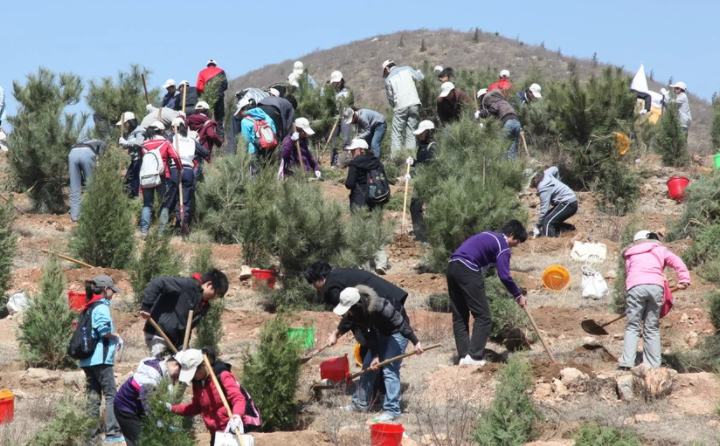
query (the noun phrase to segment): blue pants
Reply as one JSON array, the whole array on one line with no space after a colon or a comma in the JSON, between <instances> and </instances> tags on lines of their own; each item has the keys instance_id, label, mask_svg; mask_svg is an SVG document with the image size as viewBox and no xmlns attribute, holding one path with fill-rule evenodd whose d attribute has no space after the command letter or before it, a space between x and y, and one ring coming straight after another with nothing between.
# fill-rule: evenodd
<instances>
[{"instance_id":1,"label":"blue pants","mask_svg":"<svg viewBox=\"0 0 720 446\"><path fill-rule=\"evenodd\" d=\"M71 150L68 156L69 165L70 187L70 217L73 222L78 221L81 202L82 187L88 183L92 177L95 168L96 160L96 156L92 149L88 148L76 148Z\"/></svg>"},{"instance_id":2,"label":"blue pants","mask_svg":"<svg viewBox=\"0 0 720 446\"><path fill-rule=\"evenodd\" d=\"M154 203L156 197L161 205L160 218L160 223L161 225L160 232L162 232L168 220L169 213L167 207L165 207L166 198L167 180L164 180L159 186L150 189L144 188L142 189L143 205L141 216L140 229L142 233L147 233L149 232Z\"/></svg>"},{"instance_id":3,"label":"blue pants","mask_svg":"<svg viewBox=\"0 0 720 446\"><path fill-rule=\"evenodd\" d=\"M401 413L400 408L400 392L401 388L400 375L400 368L402 361L400 360L383 367L382 371L386 392L383 408L384 412L395 417L399 417ZM377 332L376 350L381 362L396 356L404 354L408 341L402 334L398 333L389 336L385 336ZM372 388L378 372L370 371L360 377L360 381L352 397L352 403L358 410L367 411L370 405L369 399L372 394ZM368 351L363 362L363 369L369 368L373 358L372 352Z\"/></svg>"},{"instance_id":4,"label":"blue pants","mask_svg":"<svg viewBox=\"0 0 720 446\"><path fill-rule=\"evenodd\" d=\"M171 176L168 182L167 200L164 206L168 211L177 208L176 214L178 225L188 222L191 209L191 199L195 189L195 179L193 169L189 167L185 167L182 173L181 184L183 195L184 218L181 220L180 206L178 206L179 200L178 185L178 175L177 168L170 168Z\"/></svg>"},{"instance_id":5,"label":"blue pants","mask_svg":"<svg viewBox=\"0 0 720 446\"><path fill-rule=\"evenodd\" d=\"M504 136L508 139L513 141L507 153L506 157L509 159L515 159L516 156L518 140L522 129L520 122L516 119L509 119L503 126Z\"/></svg>"},{"instance_id":6,"label":"blue pants","mask_svg":"<svg viewBox=\"0 0 720 446\"><path fill-rule=\"evenodd\" d=\"M370 148L378 159L380 158L382 142L386 132L387 127L387 123L383 123L375 127L367 139Z\"/></svg>"}]
</instances>

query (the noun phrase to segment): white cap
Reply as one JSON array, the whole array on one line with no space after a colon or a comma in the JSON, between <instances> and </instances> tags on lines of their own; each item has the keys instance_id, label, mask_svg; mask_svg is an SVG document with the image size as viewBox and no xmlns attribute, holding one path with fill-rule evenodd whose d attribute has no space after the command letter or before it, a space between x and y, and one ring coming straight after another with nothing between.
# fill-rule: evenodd
<instances>
[{"instance_id":1,"label":"white cap","mask_svg":"<svg viewBox=\"0 0 720 446\"><path fill-rule=\"evenodd\" d=\"M132 112L126 112L121 116L121 120L115 124L119 126L130 120L136 119L135 116L136 115Z\"/></svg>"},{"instance_id":2,"label":"white cap","mask_svg":"<svg viewBox=\"0 0 720 446\"><path fill-rule=\"evenodd\" d=\"M438 65L434 67L434 72L439 73L443 71L443 67L439 65Z\"/></svg>"},{"instance_id":3,"label":"white cap","mask_svg":"<svg viewBox=\"0 0 720 446\"><path fill-rule=\"evenodd\" d=\"M675 88L679 88L683 90L687 90L687 87L685 83L681 81L674 84L670 85L670 87Z\"/></svg>"},{"instance_id":4,"label":"white cap","mask_svg":"<svg viewBox=\"0 0 720 446\"><path fill-rule=\"evenodd\" d=\"M360 301L360 293L358 289L353 287L348 287L343 290L340 294L339 300L339 304L334 308L333 312L338 315L341 316L345 315L350 308L354 305Z\"/></svg>"},{"instance_id":5,"label":"white cap","mask_svg":"<svg viewBox=\"0 0 720 446\"><path fill-rule=\"evenodd\" d=\"M500 71L499 76L502 78L509 78L510 76L510 72L506 69L504 69Z\"/></svg>"},{"instance_id":6,"label":"white cap","mask_svg":"<svg viewBox=\"0 0 720 446\"><path fill-rule=\"evenodd\" d=\"M346 124L351 124L355 114L355 111L351 108L347 108L343 113L343 118Z\"/></svg>"},{"instance_id":7,"label":"white cap","mask_svg":"<svg viewBox=\"0 0 720 446\"><path fill-rule=\"evenodd\" d=\"M196 349L189 349L178 352L174 357L180 365L181 369L178 380L181 382L190 385L198 368L204 361L203 356L201 351Z\"/></svg>"},{"instance_id":8,"label":"white cap","mask_svg":"<svg viewBox=\"0 0 720 446\"><path fill-rule=\"evenodd\" d=\"M364 149L368 150L367 149L369 148L368 144L366 140L361 138L354 138L351 142L351 144L345 148L345 150Z\"/></svg>"},{"instance_id":9,"label":"white cap","mask_svg":"<svg viewBox=\"0 0 720 446\"><path fill-rule=\"evenodd\" d=\"M447 97L450 93L455 87L453 83L451 82L444 82L441 87L441 92L439 96L440 97Z\"/></svg>"},{"instance_id":10,"label":"white cap","mask_svg":"<svg viewBox=\"0 0 720 446\"><path fill-rule=\"evenodd\" d=\"M176 83L174 79L167 79L165 83L166 84L163 84L162 88L167 88L172 86L176 86Z\"/></svg>"},{"instance_id":11,"label":"white cap","mask_svg":"<svg viewBox=\"0 0 720 446\"><path fill-rule=\"evenodd\" d=\"M487 94L488 90L487 88L483 88L483 89L478 90L476 96L478 99L485 94Z\"/></svg>"},{"instance_id":12,"label":"white cap","mask_svg":"<svg viewBox=\"0 0 720 446\"><path fill-rule=\"evenodd\" d=\"M208 66L212 64L216 65L217 67L217 62L213 59L211 59L207 61L206 66Z\"/></svg>"},{"instance_id":13,"label":"white cap","mask_svg":"<svg viewBox=\"0 0 720 446\"><path fill-rule=\"evenodd\" d=\"M412 133L415 135L419 135L428 130L432 130L436 128L433 122L429 120L425 120L421 122L420 122L417 129Z\"/></svg>"},{"instance_id":14,"label":"white cap","mask_svg":"<svg viewBox=\"0 0 720 446\"><path fill-rule=\"evenodd\" d=\"M157 121L152 122L149 127L151 127L155 128L159 130L165 130L165 125L160 121L159 121L155 120Z\"/></svg>"},{"instance_id":15,"label":"white cap","mask_svg":"<svg viewBox=\"0 0 720 446\"><path fill-rule=\"evenodd\" d=\"M311 136L315 134L315 132L310 126L308 119L304 118L300 117L302 118L297 118L295 121L295 126L300 129L304 131L308 136Z\"/></svg>"},{"instance_id":16,"label":"white cap","mask_svg":"<svg viewBox=\"0 0 720 446\"><path fill-rule=\"evenodd\" d=\"M294 87L299 88L299 82L298 80L300 75L298 73L294 72L288 76L288 81L287 79L288 84Z\"/></svg>"},{"instance_id":17,"label":"white cap","mask_svg":"<svg viewBox=\"0 0 720 446\"><path fill-rule=\"evenodd\" d=\"M302 74L304 71L304 66L303 62L299 61L296 61L293 66L293 72L298 74Z\"/></svg>"},{"instance_id":18,"label":"white cap","mask_svg":"<svg viewBox=\"0 0 720 446\"><path fill-rule=\"evenodd\" d=\"M651 234L650 231L646 230L641 230L634 235L633 240L634 242L637 241L648 239L650 234Z\"/></svg>"},{"instance_id":19,"label":"white cap","mask_svg":"<svg viewBox=\"0 0 720 446\"><path fill-rule=\"evenodd\" d=\"M394 64L394 61L390 59L389 59L385 61L384 61L382 65L383 71L388 65L393 64Z\"/></svg>"},{"instance_id":20,"label":"white cap","mask_svg":"<svg viewBox=\"0 0 720 446\"><path fill-rule=\"evenodd\" d=\"M276 97L280 97L280 94L278 90L274 88L270 88L268 91L268 93L272 96Z\"/></svg>"},{"instance_id":21,"label":"white cap","mask_svg":"<svg viewBox=\"0 0 720 446\"><path fill-rule=\"evenodd\" d=\"M177 127L181 125L185 126L185 122L183 118L179 117L172 119L172 124L171 122L172 127Z\"/></svg>"},{"instance_id":22,"label":"white cap","mask_svg":"<svg viewBox=\"0 0 720 446\"><path fill-rule=\"evenodd\" d=\"M341 82L343 78L343 76L341 72L339 71L335 71L331 73L330 82L332 83L337 82Z\"/></svg>"},{"instance_id":23,"label":"white cap","mask_svg":"<svg viewBox=\"0 0 720 446\"><path fill-rule=\"evenodd\" d=\"M529 90L533 95L534 97L539 99L542 98L541 93L541 87L538 83L534 83L530 85Z\"/></svg>"},{"instance_id":24,"label":"white cap","mask_svg":"<svg viewBox=\"0 0 720 446\"><path fill-rule=\"evenodd\" d=\"M185 85L190 86L189 81L185 80L183 80L177 85L180 86Z\"/></svg>"},{"instance_id":25,"label":"white cap","mask_svg":"<svg viewBox=\"0 0 720 446\"><path fill-rule=\"evenodd\" d=\"M245 107L251 104L251 103L250 99L246 96L241 99L238 103L236 109L235 115L236 115Z\"/></svg>"},{"instance_id":26,"label":"white cap","mask_svg":"<svg viewBox=\"0 0 720 446\"><path fill-rule=\"evenodd\" d=\"M195 109L198 110L209 110L209 105L207 102L203 101L200 101L196 104Z\"/></svg>"}]
</instances>

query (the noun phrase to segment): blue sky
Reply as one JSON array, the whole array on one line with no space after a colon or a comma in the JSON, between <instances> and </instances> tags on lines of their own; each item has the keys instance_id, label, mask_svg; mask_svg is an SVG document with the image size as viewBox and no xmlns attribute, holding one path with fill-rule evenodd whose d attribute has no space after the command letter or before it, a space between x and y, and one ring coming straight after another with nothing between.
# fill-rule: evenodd
<instances>
[{"instance_id":1,"label":"blue sky","mask_svg":"<svg viewBox=\"0 0 720 446\"><path fill-rule=\"evenodd\" d=\"M140 63L153 71L152 84L157 87L167 78L195 80L208 58L215 58L231 78L265 65L374 35L421 28L452 28L465 31L475 27L533 44L544 42L548 49L562 48L563 54L590 58L595 51L601 61L624 66L633 71L644 61L647 71L654 70L655 79L664 81L672 77L686 82L690 91L708 100L720 87L720 61L715 55L720 39L716 21L720 13L720 1L616 1L508 1L504 2L401 0L345 2L321 0L306 2L291 1L257 2L219 0L179 1L24 0L4 2L1 8L3 45L0 81L8 97L8 113L13 114L16 108L11 92L13 79L24 81L25 76L43 66L55 71L71 71L87 79L112 76L132 63Z\"/></svg>"}]
</instances>

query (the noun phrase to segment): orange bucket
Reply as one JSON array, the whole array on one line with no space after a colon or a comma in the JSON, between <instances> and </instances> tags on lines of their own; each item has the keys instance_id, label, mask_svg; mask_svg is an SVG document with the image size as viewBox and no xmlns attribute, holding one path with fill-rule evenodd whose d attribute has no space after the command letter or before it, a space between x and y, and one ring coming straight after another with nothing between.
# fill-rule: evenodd
<instances>
[{"instance_id":1,"label":"orange bucket","mask_svg":"<svg viewBox=\"0 0 720 446\"><path fill-rule=\"evenodd\" d=\"M0 392L0 424L7 422L11 422L14 417L14 394L7 389L2 389Z\"/></svg>"},{"instance_id":2,"label":"orange bucket","mask_svg":"<svg viewBox=\"0 0 720 446\"><path fill-rule=\"evenodd\" d=\"M562 291L567 288L570 282L570 274L567 269L559 265L553 265L547 268L546 268L542 275L542 281L544 286L549 289L556 292Z\"/></svg>"}]
</instances>

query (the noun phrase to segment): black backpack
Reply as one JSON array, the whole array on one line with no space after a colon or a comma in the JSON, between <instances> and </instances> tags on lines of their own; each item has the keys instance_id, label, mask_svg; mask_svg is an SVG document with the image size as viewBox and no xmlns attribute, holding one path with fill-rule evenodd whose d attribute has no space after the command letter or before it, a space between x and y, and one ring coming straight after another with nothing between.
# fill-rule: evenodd
<instances>
[{"instance_id":1,"label":"black backpack","mask_svg":"<svg viewBox=\"0 0 720 446\"><path fill-rule=\"evenodd\" d=\"M374 168L367 173L367 189L366 202L370 205L378 205L387 203L390 199L390 186L383 172Z\"/></svg>"},{"instance_id":2,"label":"black backpack","mask_svg":"<svg viewBox=\"0 0 720 446\"><path fill-rule=\"evenodd\" d=\"M70 357L74 359L79 360L90 358L94 353L97 346L101 339L97 338L93 338L92 317L92 311L99 305L104 304L100 301L96 301L89 306L79 315L77 327L68 345L66 353ZM108 351L108 339L102 338L104 346L103 360L106 356Z\"/></svg>"}]
</instances>

